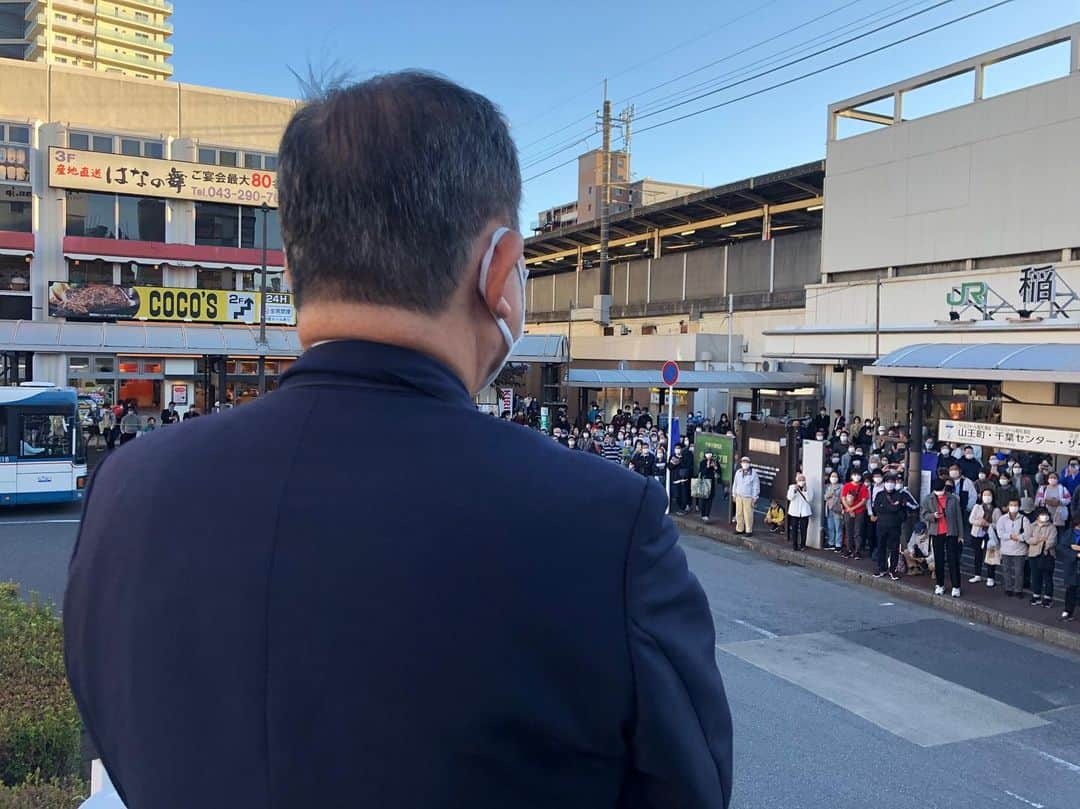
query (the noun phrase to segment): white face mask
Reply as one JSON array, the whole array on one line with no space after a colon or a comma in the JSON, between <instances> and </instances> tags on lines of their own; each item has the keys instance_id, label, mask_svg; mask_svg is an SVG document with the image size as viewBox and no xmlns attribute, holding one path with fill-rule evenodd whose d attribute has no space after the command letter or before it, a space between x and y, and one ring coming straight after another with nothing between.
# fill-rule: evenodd
<instances>
[{"instance_id":1,"label":"white face mask","mask_svg":"<svg viewBox=\"0 0 1080 809\"><path fill-rule=\"evenodd\" d=\"M981 499L984 503L989 504L993 502L993 497L991 496L985 496Z\"/></svg>"},{"instance_id":2,"label":"white face mask","mask_svg":"<svg viewBox=\"0 0 1080 809\"><path fill-rule=\"evenodd\" d=\"M1010 506L1009 505L1008 510L1011 514L1015 514L1019 511L1019 507L1017 506Z\"/></svg>"},{"instance_id":3,"label":"white face mask","mask_svg":"<svg viewBox=\"0 0 1080 809\"><path fill-rule=\"evenodd\" d=\"M745 470L749 470L751 465L752 464L744 462L740 464L741 468Z\"/></svg>"},{"instance_id":4,"label":"white face mask","mask_svg":"<svg viewBox=\"0 0 1080 809\"><path fill-rule=\"evenodd\" d=\"M492 316L503 337L506 347L504 354L496 363L481 387L481 390L491 385L495 380L508 360L524 332L525 325L526 283L529 274L522 255L515 264L517 270L520 288L521 304L520 322L516 338L506 320L492 312ZM508 227L500 227L493 233L491 242L483 258L478 283L478 287L481 297L486 300L486 290L489 270L496 246L503 236L511 231Z\"/></svg>"},{"instance_id":5,"label":"white face mask","mask_svg":"<svg viewBox=\"0 0 1080 809\"><path fill-rule=\"evenodd\" d=\"M838 476L833 475L835 476L830 477L830 483L831 483L835 484L839 482L839 480Z\"/></svg>"},{"instance_id":6,"label":"white face mask","mask_svg":"<svg viewBox=\"0 0 1080 809\"><path fill-rule=\"evenodd\" d=\"M896 488L896 484L892 482L890 482L885 484L885 489L890 492L895 490Z\"/></svg>"}]
</instances>

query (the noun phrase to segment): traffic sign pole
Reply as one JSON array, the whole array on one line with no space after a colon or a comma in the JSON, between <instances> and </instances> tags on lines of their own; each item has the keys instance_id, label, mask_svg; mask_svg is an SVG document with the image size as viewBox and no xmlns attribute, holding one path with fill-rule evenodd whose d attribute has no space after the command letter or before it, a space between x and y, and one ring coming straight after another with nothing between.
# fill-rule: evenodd
<instances>
[{"instance_id":1,"label":"traffic sign pole","mask_svg":"<svg viewBox=\"0 0 1080 809\"><path fill-rule=\"evenodd\" d=\"M674 457L673 434L673 413L674 387L679 377L679 368L676 362L668 360L662 367L662 380L668 388L668 426L667 433L668 439L666 471L666 486L668 497L668 506L665 513L670 515L671 505L671 473L670 460Z\"/></svg>"}]
</instances>

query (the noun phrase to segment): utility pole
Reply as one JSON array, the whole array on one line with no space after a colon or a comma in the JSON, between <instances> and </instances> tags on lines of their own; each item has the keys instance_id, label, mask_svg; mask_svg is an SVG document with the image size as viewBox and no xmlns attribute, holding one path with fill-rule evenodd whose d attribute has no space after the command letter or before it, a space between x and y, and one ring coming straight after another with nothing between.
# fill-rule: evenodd
<instances>
[{"instance_id":1,"label":"utility pole","mask_svg":"<svg viewBox=\"0 0 1080 809\"><path fill-rule=\"evenodd\" d=\"M881 273L879 269L876 275L876 299L875 304L876 308L875 321L875 361L880 358L880 329L881 307ZM880 381L878 376L874 376L874 415L878 417L880 404L879 400L880 386Z\"/></svg>"},{"instance_id":2,"label":"utility pole","mask_svg":"<svg viewBox=\"0 0 1080 809\"><path fill-rule=\"evenodd\" d=\"M611 278L608 255L611 193L611 103L607 96L607 82L605 78L604 83L604 95L602 113L601 193L600 222L600 295L611 296Z\"/></svg>"},{"instance_id":3,"label":"utility pole","mask_svg":"<svg viewBox=\"0 0 1080 809\"><path fill-rule=\"evenodd\" d=\"M265 203L261 206L262 216L262 261L260 291L260 316L258 374L258 393L260 397L266 393L266 355L268 347L266 332L267 266L267 253L268 219L269 207Z\"/></svg>"}]
</instances>

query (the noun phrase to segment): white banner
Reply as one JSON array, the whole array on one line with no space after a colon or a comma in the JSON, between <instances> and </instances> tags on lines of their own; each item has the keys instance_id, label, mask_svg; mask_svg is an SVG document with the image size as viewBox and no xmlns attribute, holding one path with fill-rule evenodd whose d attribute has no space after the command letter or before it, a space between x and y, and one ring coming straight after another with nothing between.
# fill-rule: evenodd
<instances>
[{"instance_id":1,"label":"white banner","mask_svg":"<svg viewBox=\"0 0 1080 809\"><path fill-rule=\"evenodd\" d=\"M1080 431L1014 425L977 423L961 421L942 420L939 424L939 440L957 443L1038 452L1049 454L1076 454L1080 449Z\"/></svg>"}]
</instances>

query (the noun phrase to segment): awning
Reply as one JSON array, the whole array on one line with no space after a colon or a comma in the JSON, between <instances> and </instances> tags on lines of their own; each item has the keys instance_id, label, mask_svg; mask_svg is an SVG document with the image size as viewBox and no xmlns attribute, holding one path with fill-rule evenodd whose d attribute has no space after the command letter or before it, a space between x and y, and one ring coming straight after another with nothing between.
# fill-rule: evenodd
<instances>
[{"instance_id":1,"label":"awning","mask_svg":"<svg viewBox=\"0 0 1080 809\"><path fill-rule=\"evenodd\" d=\"M529 363L553 363L558 364L567 362L567 340L565 336L559 335L531 335L525 334L519 341L509 359L510 362Z\"/></svg>"},{"instance_id":2,"label":"awning","mask_svg":"<svg viewBox=\"0 0 1080 809\"><path fill-rule=\"evenodd\" d=\"M158 356L185 355L265 355L279 357L299 357L301 350L296 328L267 327L267 346L264 350L258 343L258 327L242 325L136 324L19 321L0 321L0 343L5 350L50 353L110 353Z\"/></svg>"},{"instance_id":3,"label":"awning","mask_svg":"<svg viewBox=\"0 0 1080 809\"><path fill-rule=\"evenodd\" d=\"M864 373L873 376L926 379L945 379L999 381L1031 381L1069 383L1080 383L1080 344L1046 343L1025 344L985 343L968 345L951 343L935 344L924 343L912 345L890 353L864 369Z\"/></svg>"},{"instance_id":4,"label":"awning","mask_svg":"<svg viewBox=\"0 0 1080 809\"><path fill-rule=\"evenodd\" d=\"M148 264L167 265L172 268L226 269L237 271L261 271L262 267L261 263L257 263L204 261L181 259L141 259L117 255L78 253L65 253L65 258L83 261L92 261L99 260L126 265L135 264ZM280 266L274 266L268 263L267 268L268 273L282 273L284 269Z\"/></svg>"},{"instance_id":5,"label":"awning","mask_svg":"<svg viewBox=\"0 0 1080 809\"><path fill-rule=\"evenodd\" d=\"M694 390L710 388L777 389L791 390L798 388L815 386L817 381L813 376L784 372L764 372L739 370L721 371L681 371L675 388L681 390ZM606 388L642 388L665 387L660 370L570 369L566 383L569 387L601 389Z\"/></svg>"}]
</instances>

